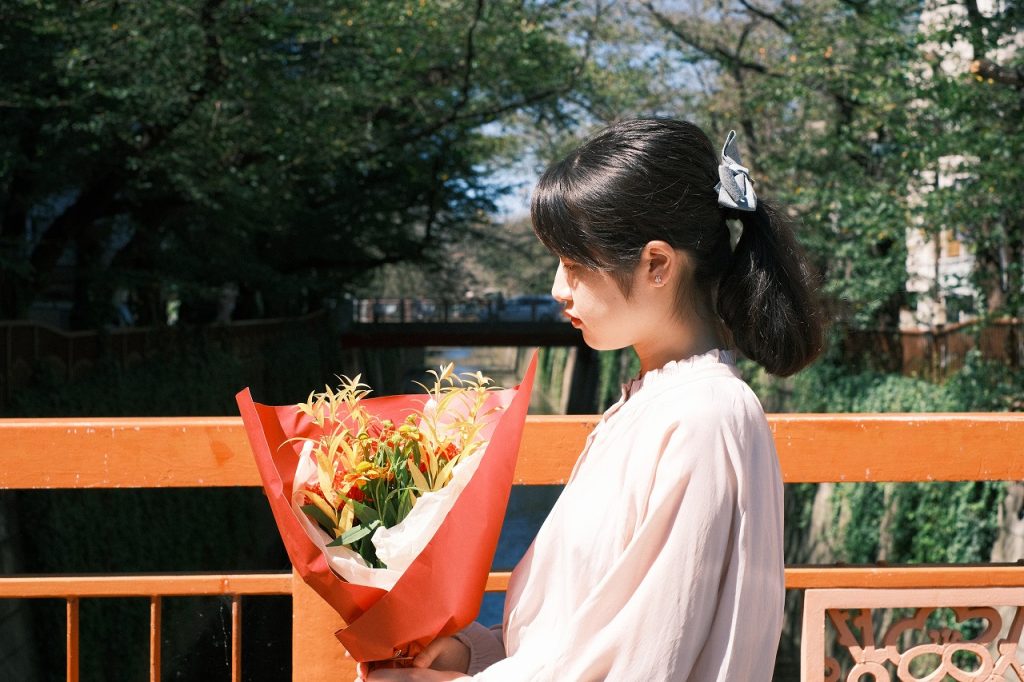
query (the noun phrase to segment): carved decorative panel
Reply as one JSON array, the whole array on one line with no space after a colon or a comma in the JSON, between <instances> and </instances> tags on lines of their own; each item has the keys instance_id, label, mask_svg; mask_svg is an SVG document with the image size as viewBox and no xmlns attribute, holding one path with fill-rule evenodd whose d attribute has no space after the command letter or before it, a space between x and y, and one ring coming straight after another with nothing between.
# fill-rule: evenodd
<instances>
[{"instance_id":1,"label":"carved decorative panel","mask_svg":"<svg viewBox=\"0 0 1024 682\"><path fill-rule=\"evenodd\" d=\"M808 590L805 597L802 651L802 681L807 682L1024 682L1024 664L1019 650L1024 621L1024 588L958 589ZM834 635L834 649L826 651L826 633Z\"/></svg>"}]
</instances>

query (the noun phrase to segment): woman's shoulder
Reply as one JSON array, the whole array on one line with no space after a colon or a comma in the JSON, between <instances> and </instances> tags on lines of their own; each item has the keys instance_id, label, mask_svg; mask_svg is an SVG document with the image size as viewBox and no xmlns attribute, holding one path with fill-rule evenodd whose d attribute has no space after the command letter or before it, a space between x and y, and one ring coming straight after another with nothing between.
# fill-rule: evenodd
<instances>
[{"instance_id":1,"label":"woman's shoulder","mask_svg":"<svg viewBox=\"0 0 1024 682\"><path fill-rule=\"evenodd\" d=\"M652 385L644 396L642 391L634 397L643 398L637 401L636 412L644 421L657 420L668 423L700 421L704 423L728 423L738 418L760 420L764 418L763 408L757 396L739 374L734 365L722 363L703 367L680 375L672 380L664 380Z\"/></svg>"},{"instance_id":2,"label":"woman's shoulder","mask_svg":"<svg viewBox=\"0 0 1024 682\"><path fill-rule=\"evenodd\" d=\"M723 365L688 375L685 381L665 382L649 391L642 391L633 397L640 398L632 407L630 419L623 421L620 437L628 436L629 448L661 458L668 452L688 453L705 459L711 451L730 459L738 452L745 459L752 451L771 450L772 436L762 406L756 395L736 371L731 371L729 366Z\"/></svg>"}]
</instances>

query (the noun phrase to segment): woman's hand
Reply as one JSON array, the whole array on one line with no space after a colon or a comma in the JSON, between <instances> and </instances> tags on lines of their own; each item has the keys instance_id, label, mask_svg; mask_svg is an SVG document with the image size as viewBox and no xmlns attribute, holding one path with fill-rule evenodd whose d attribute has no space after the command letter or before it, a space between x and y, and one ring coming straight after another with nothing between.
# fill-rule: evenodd
<instances>
[{"instance_id":1,"label":"woman's hand","mask_svg":"<svg viewBox=\"0 0 1024 682\"><path fill-rule=\"evenodd\" d=\"M359 664L360 680L371 682L385 682L389 680L415 682L420 681L424 682L448 680L469 679L464 673L468 670L470 659L469 647L453 637L443 637L435 640L428 645L413 659L411 668L383 668L367 671L367 666Z\"/></svg>"},{"instance_id":2,"label":"woman's hand","mask_svg":"<svg viewBox=\"0 0 1024 682\"><path fill-rule=\"evenodd\" d=\"M442 682L454 680L472 679L461 673L423 668L405 668L403 669L381 669L371 672L367 678L368 682Z\"/></svg>"},{"instance_id":3,"label":"woman's hand","mask_svg":"<svg viewBox=\"0 0 1024 682\"><path fill-rule=\"evenodd\" d=\"M428 645L413 659L412 664L414 668L428 668L440 671L454 671L465 674L470 664L470 651L467 645L452 637L442 637L433 641Z\"/></svg>"}]
</instances>

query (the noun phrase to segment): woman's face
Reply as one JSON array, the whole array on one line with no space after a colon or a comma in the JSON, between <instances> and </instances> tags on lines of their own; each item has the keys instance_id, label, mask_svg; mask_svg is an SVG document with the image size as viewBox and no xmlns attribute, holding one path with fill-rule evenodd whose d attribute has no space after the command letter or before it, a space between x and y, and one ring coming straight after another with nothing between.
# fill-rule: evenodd
<instances>
[{"instance_id":1,"label":"woman's face","mask_svg":"<svg viewBox=\"0 0 1024 682\"><path fill-rule=\"evenodd\" d=\"M564 305L564 313L575 327L581 330L586 344L596 350L614 350L633 345L636 341L636 307L632 301L627 300L613 277L607 272L589 269L564 259L560 259L551 290L552 295Z\"/></svg>"},{"instance_id":2,"label":"woman's face","mask_svg":"<svg viewBox=\"0 0 1024 682\"><path fill-rule=\"evenodd\" d=\"M615 277L606 272L586 268L563 258L559 263L552 287L552 295L563 303L565 313L575 327L581 330L586 344L596 350L614 350L632 346L636 352L643 372L662 366L667 362L723 346L715 325L707 320L711 314L701 315L699 311L681 308L679 297L681 283L692 286L692 272L686 252L674 249L664 241L652 241L646 245L631 275L629 298L624 295Z\"/></svg>"}]
</instances>

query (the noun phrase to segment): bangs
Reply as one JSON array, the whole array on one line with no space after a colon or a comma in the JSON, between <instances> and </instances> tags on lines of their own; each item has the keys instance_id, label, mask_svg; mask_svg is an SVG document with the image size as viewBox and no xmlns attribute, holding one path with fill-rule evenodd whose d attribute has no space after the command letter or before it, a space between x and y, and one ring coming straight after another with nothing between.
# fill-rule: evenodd
<instances>
[{"instance_id":1,"label":"bangs","mask_svg":"<svg viewBox=\"0 0 1024 682\"><path fill-rule=\"evenodd\" d=\"M606 269L601 253L593 247L592 229L585 216L586 212L581 210L576 185L571 176L571 170L576 158L575 154L551 167L541 176L531 198L531 221L534 232L547 249L557 256L591 269Z\"/></svg>"}]
</instances>

